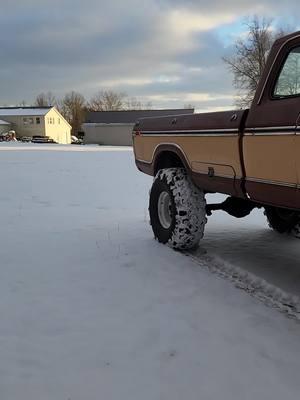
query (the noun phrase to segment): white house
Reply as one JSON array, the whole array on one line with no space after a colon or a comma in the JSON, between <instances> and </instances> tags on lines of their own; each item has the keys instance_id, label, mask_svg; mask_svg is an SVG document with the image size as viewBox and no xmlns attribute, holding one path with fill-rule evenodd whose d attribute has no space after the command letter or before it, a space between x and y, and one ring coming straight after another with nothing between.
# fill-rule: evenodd
<instances>
[{"instance_id":1,"label":"white house","mask_svg":"<svg viewBox=\"0 0 300 400\"><path fill-rule=\"evenodd\" d=\"M15 131L18 138L25 136L31 137L34 136L48 136L58 143L67 144L71 143L71 126L58 111L55 107L0 107L0 119L9 124L11 129Z\"/></svg>"}]
</instances>

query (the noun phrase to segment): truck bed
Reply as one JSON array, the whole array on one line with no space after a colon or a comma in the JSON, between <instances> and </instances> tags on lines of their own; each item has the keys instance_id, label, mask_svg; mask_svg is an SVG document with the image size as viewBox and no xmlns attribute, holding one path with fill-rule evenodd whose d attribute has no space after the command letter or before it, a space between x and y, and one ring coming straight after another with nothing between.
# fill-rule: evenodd
<instances>
[{"instance_id":1,"label":"truck bed","mask_svg":"<svg viewBox=\"0 0 300 400\"><path fill-rule=\"evenodd\" d=\"M138 121L134 128L133 136L136 164L140 170L153 176L161 166L159 162L165 162L172 153L177 155L189 172L194 182L205 190L233 195L240 197L244 196L241 188L241 184L244 173L241 152L241 141L244 124L248 110L217 112L154 118L145 118Z\"/></svg>"}]
</instances>

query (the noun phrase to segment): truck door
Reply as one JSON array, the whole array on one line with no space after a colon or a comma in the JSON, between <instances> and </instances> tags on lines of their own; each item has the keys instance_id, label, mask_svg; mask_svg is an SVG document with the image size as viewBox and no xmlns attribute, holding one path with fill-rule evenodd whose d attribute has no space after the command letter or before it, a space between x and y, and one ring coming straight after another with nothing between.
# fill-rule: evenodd
<instances>
[{"instance_id":1,"label":"truck door","mask_svg":"<svg viewBox=\"0 0 300 400\"><path fill-rule=\"evenodd\" d=\"M283 207L294 208L299 207L299 196L297 188L299 184L300 166L297 155L300 150L300 135L296 134L300 108L300 45L298 37L298 47L293 41L282 46L273 60L273 65L269 66L269 73L264 84L261 82L258 92L251 108L247 122L243 142L243 148L246 176L245 187L249 197L255 201Z\"/></svg>"},{"instance_id":2,"label":"truck door","mask_svg":"<svg viewBox=\"0 0 300 400\"><path fill-rule=\"evenodd\" d=\"M299 114L297 122L296 131L296 144L295 148L296 152L296 159L297 177L297 207L299 210L300 206L300 114ZM300 97L299 99L299 104L300 102Z\"/></svg>"}]
</instances>

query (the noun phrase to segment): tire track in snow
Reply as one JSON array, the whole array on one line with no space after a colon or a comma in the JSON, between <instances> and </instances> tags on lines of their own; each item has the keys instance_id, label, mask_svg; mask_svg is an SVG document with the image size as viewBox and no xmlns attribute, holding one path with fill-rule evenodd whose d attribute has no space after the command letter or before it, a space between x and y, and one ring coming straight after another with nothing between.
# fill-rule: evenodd
<instances>
[{"instance_id":1,"label":"tire track in snow","mask_svg":"<svg viewBox=\"0 0 300 400\"><path fill-rule=\"evenodd\" d=\"M253 297L261 301L268 306L272 307L285 314L289 317L300 321L300 298L285 291L257 276L239 267L233 265L223 260L219 257L205 254L201 248L193 252L189 251L184 252L185 255L192 259L202 268L223 278L232 282L234 286L248 293Z\"/></svg>"}]
</instances>

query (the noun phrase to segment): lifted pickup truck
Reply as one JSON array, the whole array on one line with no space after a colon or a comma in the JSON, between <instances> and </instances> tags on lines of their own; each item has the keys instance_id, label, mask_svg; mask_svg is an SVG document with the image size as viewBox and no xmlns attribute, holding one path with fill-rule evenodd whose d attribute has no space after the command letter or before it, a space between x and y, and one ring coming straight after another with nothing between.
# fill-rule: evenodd
<instances>
[{"instance_id":1,"label":"lifted pickup truck","mask_svg":"<svg viewBox=\"0 0 300 400\"><path fill-rule=\"evenodd\" d=\"M273 46L250 109L243 110L142 119L137 122L133 131L133 140L136 164L139 170L155 177L150 194L149 210L152 229L159 242L167 243L172 247L180 250L196 247L203 234L208 215L214 210L221 209L238 218L246 216L256 207L264 207L267 218L271 227L281 233L293 233L300 236L300 31L277 40ZM230 196L223 203L207 205L205 199L205 193L222 193Z\"/></svg>"}]
</instances>

